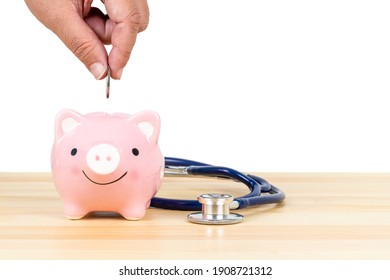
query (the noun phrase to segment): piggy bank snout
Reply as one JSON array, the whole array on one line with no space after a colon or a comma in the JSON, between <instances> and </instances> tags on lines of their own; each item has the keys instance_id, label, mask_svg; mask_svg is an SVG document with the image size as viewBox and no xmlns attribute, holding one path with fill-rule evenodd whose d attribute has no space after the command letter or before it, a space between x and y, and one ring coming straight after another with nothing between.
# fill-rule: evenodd
<instances>
[{"instance_id":1,"label":"piggy bank snout","mask_svg":"<svg viewBox=\"0 0 390 280\"><path fill-rule=\"evenodd\" d=\"M97 174L104 175L110 174L116 170L119 164L120 160L120 155L116 147L108 144L101 144L93 146L87 153L86 158L87 165L90 169Z\"/></svg>"}]
</instances>

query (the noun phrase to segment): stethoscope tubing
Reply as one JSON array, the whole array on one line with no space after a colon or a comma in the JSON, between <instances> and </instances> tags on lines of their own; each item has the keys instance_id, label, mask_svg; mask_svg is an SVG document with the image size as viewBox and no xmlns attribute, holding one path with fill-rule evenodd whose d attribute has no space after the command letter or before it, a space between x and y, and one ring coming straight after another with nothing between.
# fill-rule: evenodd
<instances>
[{"instance_id":1,"label":"stethoscope tubing","mask_svg":"<svg viewBox=\"0 0 390 280\"><path fill-rule=\"evenodd\" d=\"M234 207L231 209L242 209L248 207L256 206L265 204L280 203L285 199L285 195L283 191L272 185L267 181L261 177L249 174L244 174L231 168L219 166L215 166L191 160L171 157L165 157L165 168L182 168L185 172L181 175L199 176L203 176L229 179L243 183L248 187L249 193L243 196L234 199ZM151 201L151 206L153 207L174 210L199 211L202 209L202 205L196 200L183 200L167 198L154 197Z\"/></svg>"}]
</instances>

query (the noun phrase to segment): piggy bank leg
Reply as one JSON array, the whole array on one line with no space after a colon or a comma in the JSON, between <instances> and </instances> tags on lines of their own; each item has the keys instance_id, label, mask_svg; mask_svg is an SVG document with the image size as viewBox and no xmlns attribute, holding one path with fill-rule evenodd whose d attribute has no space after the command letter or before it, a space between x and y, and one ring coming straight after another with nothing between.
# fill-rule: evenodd
<instances>
[{"instance_id":1,"label":"piggy bank leg","mask_svg":"<svg viewBox=\"0 0 390 280\"><path fill-rule=\"evenodd\" d=\"M69 219L74 220L80 219L87 215L89 212L82 208L78 207L75 205L65 205L64 207L64 211L65 217Z\"/></svg>"},{"instance_id":2,"label":"piggy bank leg","mask_svg":"<svg viewBox=\"0 0 390 280\"><path fill-rule=\"evenodd\" d=\"M146 205L146 209L150 207L151 201L152 200L149 200Z\"/></svg>"},{"instance_id":3,"label":"piggy bank leg","mask_svg":"<svg viewBox=\"0 0 390 280\"><path fill-rule=\"evenodd\" d=\"M125 209L124 209L121 211L120 212L121 215L128 220L138 220L142 219L145 215L146 214L146 210L145 205L139 205L133 206L135 205L132 205Z\"/></svg>"}]
</instances>

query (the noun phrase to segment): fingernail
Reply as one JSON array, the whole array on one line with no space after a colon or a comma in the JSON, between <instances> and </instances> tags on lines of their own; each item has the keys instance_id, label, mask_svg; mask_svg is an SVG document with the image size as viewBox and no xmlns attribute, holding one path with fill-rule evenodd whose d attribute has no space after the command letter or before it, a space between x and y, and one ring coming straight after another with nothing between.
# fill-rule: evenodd
<instances>
[{"instance_id":1,"label":"fingernail","mask_svg":"<svg viewBox=\"0 0 390 280\"><path fill-rule=\"evenodd\" d=\"M122 68L118 70L117 73L117 79L120 80L122 75L123 71L124 68Z\"/></svg>"},{"instance_id":2,"label":"fingernail","mask_svg":"<svg viewBox=\"0 0 390 280\"><path fill-rule=\"evenodd\" d=\"M103 64L97 63L93 63L89 68L90 72L92 73L95 78L95 79L100 80L103 76L106 71L107 68L102 65Z\"/></svg>"}]
</instances>

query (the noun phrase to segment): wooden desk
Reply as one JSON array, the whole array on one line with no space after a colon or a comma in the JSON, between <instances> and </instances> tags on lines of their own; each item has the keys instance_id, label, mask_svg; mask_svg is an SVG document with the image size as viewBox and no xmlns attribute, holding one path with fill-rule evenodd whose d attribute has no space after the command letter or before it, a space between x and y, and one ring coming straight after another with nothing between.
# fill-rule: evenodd
<instances>
[{"instance_id":1,"label":"wooden desk","mask_svg":"<svg viewBox=\"0 0 390 280\"><path fill-rule=\"evenodd\" d=\"M76 221L67 220L63 215L61 202L52 182L50 174L0 173L0 259L390 259L390 174L275 174L259 174L286 192L287 197L284 204L276 206L264 206L238 211L246 217L241 224L224 226L209 226L192 224L186 221L187 212L149 209L145 218L140 221L128 221L118 216L98 217L92 216ZM192 198L199 194L214 191L243 195L245 188L231 182L219 180L166 178L158 195L171 197Z\"/></svg>"}]
</instances>

